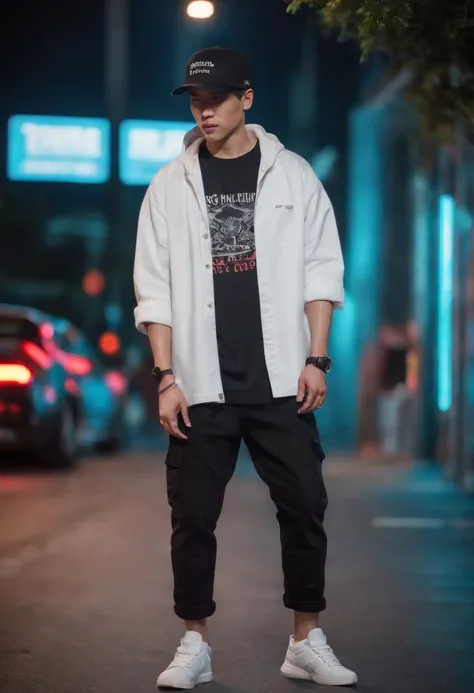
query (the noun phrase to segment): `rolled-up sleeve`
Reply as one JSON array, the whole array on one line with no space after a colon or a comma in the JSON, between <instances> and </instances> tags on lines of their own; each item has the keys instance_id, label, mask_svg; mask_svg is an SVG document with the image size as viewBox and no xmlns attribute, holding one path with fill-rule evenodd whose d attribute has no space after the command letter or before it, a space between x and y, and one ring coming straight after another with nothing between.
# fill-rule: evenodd
<instances>
[{"instance_id":1,"label":"rolled-up sleeve","mask_svg":"<svg viewBox=\"0 0 474 693\"><path fill-rule=\"evenodd\" d=\"M153 196L149 187L142 204L139 217L134 266L134 287L137 304L134 313L136 328L141 332L146 333L145 323L156 323L171 326L172 322L168 235L167 224L163 213Z\"/></svg>"},{"instance_id":2,"label":"rolled-up sleeve","mask_svg":"<svg viewBox=\"0 0 474 693\"><path fill-rule=\"evenodd\" d=\"M344 264L339 236L333 208L328 196L321 183L309 166L306 173L305 190L306 207L305 212L305 284L304 293L305 303L317 300L331 301L335 308L342 308L344 304Z\"/></svg>"}]
</instances>

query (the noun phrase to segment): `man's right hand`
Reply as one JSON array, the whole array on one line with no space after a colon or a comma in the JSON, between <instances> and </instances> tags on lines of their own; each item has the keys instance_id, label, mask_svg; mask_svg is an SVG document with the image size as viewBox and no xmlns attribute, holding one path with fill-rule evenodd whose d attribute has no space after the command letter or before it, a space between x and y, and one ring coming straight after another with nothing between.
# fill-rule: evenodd
<instances>
[{"instance_id":1,"label":"man's right hand","mask_svg":"<svg viewBox=\"0 0 474 693\"><path fill-rule=\"evenodd\" d=\"M159 396L159 415L160 421L167 433L181 439L187 440L187 436L182 433L178 426L178 416L181 415L186 426L191 427L186 399L182 390L175 384L168 390ZM160 389L165 388L173 382L172 376L169 381L165 377L160 384Z\"/></svg>"}]
</instances>

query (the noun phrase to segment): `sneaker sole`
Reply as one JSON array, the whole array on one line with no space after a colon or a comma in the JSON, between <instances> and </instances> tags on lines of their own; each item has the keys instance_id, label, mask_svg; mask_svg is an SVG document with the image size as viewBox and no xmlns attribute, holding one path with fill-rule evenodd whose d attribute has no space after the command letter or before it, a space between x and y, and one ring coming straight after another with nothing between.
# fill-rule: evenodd
<instances>
[{"instance_id":1,"label":"sneaker sole","mask_svg":"<svg viewBox=\"0 0 474 693\"><path fill-rule=\"evenodd\" d=\"M358 681L357 676L355 680L347 681L339 681L329 680L319 676L311 674L303 669L296 667L285 661L280 670L285 677L294 679L303 680L309 680L321 685L336 686L350 686L355 685Z\"/></svg>"},{"instance_id":2,"label":"sneaker sole","mask_svg":"<svg viewBox=\"0 0 474 693\"><path fill-rule=\"evenodd\" d=\"M195 683L182 686L159 685L157 681L157 687L161 690L189 690L199 685L212 682L213 681L213 677L212 673L202 675L197 679Z\"/></svg>"}]
</instances>

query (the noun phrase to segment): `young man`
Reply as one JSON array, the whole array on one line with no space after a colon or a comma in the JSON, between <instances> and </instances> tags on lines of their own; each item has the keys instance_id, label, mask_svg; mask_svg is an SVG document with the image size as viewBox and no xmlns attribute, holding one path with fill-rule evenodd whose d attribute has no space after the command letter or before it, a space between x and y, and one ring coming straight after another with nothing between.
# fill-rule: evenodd
<instances>
[{"instance_id":1,"label":"young man","mask_svg":"<svg viewBox=\"0 0 474 693\"><path fill-rule=\"evenodd\" d=\"M213 679L206 621L216 610L213 594L216 553L215 529L222 507L226 485L233 475L241 441L246 443L258 473L270 489L280 526L284 580L284 606L294 611L295 628L281 670L287 676L330 685L351 685L358 677L339 663L319 626L319 613L325 609L324 589L327 540L323 527L327 498L321 468L324 457L312 411L323 405L326 393L325 373L329 371L328 336L333 309L343 304L343 263L337 229L330 201L308 163L258 126L245 126L245 112L251 108L254 96L248 60L239 52L219 47L200 51L188 60L185 83L172 93L189 93L191 110L198 126L186 136L182 155L159 172L148 189L140 213L134 274L137 302L135 314L137 328L148 335L155 362L154 375L158 382L160 421L170 436L167 464L167 488L172 520L171 554L174 579L175 614L184 621L185 633L172 664L159 676L157 686L188 689Z\"/></svg>"}]
</instances>

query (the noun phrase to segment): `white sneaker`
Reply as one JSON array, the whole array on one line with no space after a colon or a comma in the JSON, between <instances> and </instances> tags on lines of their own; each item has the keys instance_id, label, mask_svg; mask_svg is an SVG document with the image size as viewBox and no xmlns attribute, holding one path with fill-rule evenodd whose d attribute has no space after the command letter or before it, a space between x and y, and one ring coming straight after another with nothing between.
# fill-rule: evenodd
<instances>
[{"instance_id":1,"label":"white sneaker","mask_svg":"<svg viewBox=\"0 0 474 693\"><path fill-rule=\"evenodd\" d=\"M201 634L189 630L181 640L181 643L172 662L164 672L158 677L157 686L161 688L191 689L200 684L207 683L212 681L211 657L211 649L207 643L203 642Z\"/></svg>"},{"instance_id":2,"label":"white sneaker","mask_svg":"<svg viewBox=\"0 0 474 693\"><path fill-rule=\"evenodd\" d=\"M296 643L291 635L285 660L280 671L289 678L311 680L317 684L339 686L357 684L358 678L355 673L342 666L327 643L326 637L321 628L316 628L309 633L307 640Z\"/></svg>"}]
</instances>

